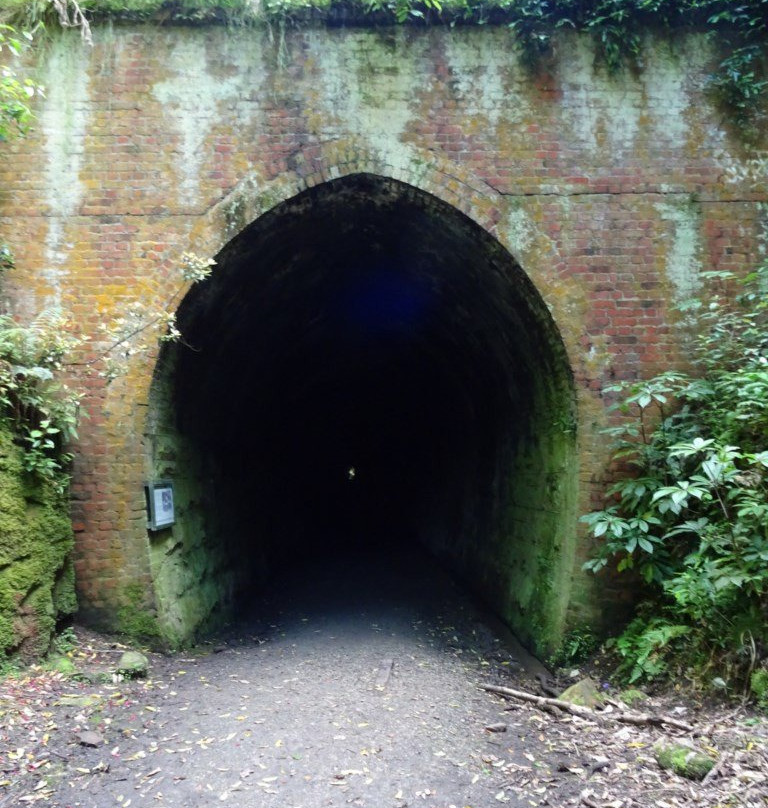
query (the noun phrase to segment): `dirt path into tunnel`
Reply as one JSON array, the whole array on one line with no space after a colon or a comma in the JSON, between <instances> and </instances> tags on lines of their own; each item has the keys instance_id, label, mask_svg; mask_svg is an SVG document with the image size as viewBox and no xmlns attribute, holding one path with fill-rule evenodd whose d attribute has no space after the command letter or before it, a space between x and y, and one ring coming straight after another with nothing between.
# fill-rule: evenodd
<instances>
[{"instance_id":1,"label":"dirt path into tunnel","mask_svg":"<svg viewBox=\"0 0 768 808\"><path fill-rule=\"evenodd\" d=\"M660 804L647 783L673 795L665 805L714 805L718 802L684 800L691 788L652 768L642 752L653 744L647 729L608 727L546 714L530 706L511 706L477 688L483 681L533 688L533 675L521 667L522 650L447 577L427 574L427 560L420 558L397 564L362 559L326 562L281 581L267 601L226 634L192 653L152 655L149 679L117 682L96 675L77 682L49 672L0 683L0 769L0 807L37 803L64 808L145 807L189 808L227 804L252 808L318 808L352 806L371 808L487 808L498 805L647 806ZM113 665L120 650L97 636L81 633L81 645L74 658L84 670ZM605 771L614 768L613 785Z\"/></svg>"},{"instance_id":2,"label":"dirt path into tunnel","mask_svg":"<svg viewBox=\"0 0 768 808\"><path fill-rule=\"evenodd\" d=\"M112 805L192 807L227 803L256 808L319 808L327 806L489 806L504 801L519 803L504 791L503 761L526 763L522 739L485 728L508 720L502 703L477 689L477 682L489 679L488 668L520 672L519 660L485 622L464 593L442 575L429 574L422 557L394 563L349 558L313 565L282 581L253 614L198 652L171 656L151 655L150 682L70 685L66 692L94 696L94 702L72 700L68 708L57 707L56 727L70 732L51 747L61 777L49 779L48 805L102 808ZM94 748L77 742L77 728L94 730L104 739ZM34 782L26 781L26 792L34 796Z\"/></svg>"}]
</instances>

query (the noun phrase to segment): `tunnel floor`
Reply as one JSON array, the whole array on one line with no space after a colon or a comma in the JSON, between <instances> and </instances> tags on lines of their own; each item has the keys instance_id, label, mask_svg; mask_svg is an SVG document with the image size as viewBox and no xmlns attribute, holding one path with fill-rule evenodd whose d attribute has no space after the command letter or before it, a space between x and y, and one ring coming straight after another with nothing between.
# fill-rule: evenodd
<instances>
[{"instance_id":1,"label":"tunnel floor","mask_svg":"<svg viewBox=\"0 0 768 808\"><path fill-rule=\"evenodd\" d=\"M478 688L480 681L512 682L526 675L508 634L424 553L412 548L391 552L360 551L288 567L249 614L190 653L152 657L151 682L138 698L132 691L139 683L120 683L120 697L132 699L135 722L123 716L104 730L118 750L86 794L77 776L59 782L52 805L88 807L132 803L179 808L226 804L257 808L326 808L330 806L483 808L503 802L514 807L528 804L503 786L511 764L527 766L520 732L492 733L484 727L510 722L505 703ZM78 747L70 765L87 772L97 751Z\"/></svg>"},{"instance_id":2,"label":"tunnel floor","mask_svg":"<svg viewBox=\"0 0 768 808\"><path fill-rule=\"evenodd\" d=\"M201 646L176 654L150 654L149 678L115 682L109 676L120 650L111 639L78 630L79 646L73 658L78 664L100 659L99 675L92 667L77 680L38 668L31 677L0 679L0 805L42 803L53 808L145 807L196 808L229 805L245 808L471 808L591 805L654 808L663 792L676 804L711 806L731 804L735 793L744 807L764 805L766 719L735 720L732 702L702 713L677 690L664 700L653 698L642 707L718 730L706 737L729 759L723 774L708 783L692 783L657 767L650 750L670 737L667 729L590 720L546 712L534 704L505 702L477 687L486 682L536 691L532 676L519 670L505 636L453 581L437 572L427 577L413 555L406 559L384 558L374 567L360 559L327 559L309 579L282 580L264 601L271 609ZM85 729L96 739L84 744Z\"/></svg>"},{"instance_id":3,"label":"tunnel floor","mask_svg":"<svg viewBox=\"0 0 768 808\"><path fill-rule=\"evenodd\" d=\"M740 779L747 770L736 762L733 776L695 785L657 767L649 750L670 738L668 729L593 720L544 711L535 704L506 702L480 689L485 682L536 692L538 686L506 634L454 581L432 565L429 555L411 551L329 557L278 579L257 610L205 644L178 654L150 654L149 679L115 682L105 674L72 680L56 673L43 682L20 681L18 696L8 700L0 680L0 740L10 752L0 804L18 805L41 799L52 808L103 808L108 805L195 808L230 805L246 808L471 808L599 805L626 808L654 808L661 792L681 796L685 805L724 806L738 792L744 806L762 806L766 734L758 717L742 724L739 735L720 734L720 755L751 747L749 781ZM719 714L698 715L698 707L682 705L678 689L664 702L644 701L643 710L678 716L704 727L735 726L733 705L725 702ZM103 654L105 671L115 669L115 642L86 635L87 659ZM34 710L44 710L46 739L41 745ZM80 742L86 728L97 731L96 741Z\"/></svg>"},{"instance_id":4,"label":"tunnel floor","mask_svg":"<svg viewBox=\"0 0 768 808\"><path fill-rule=\"evenodd\" d=\"M384 634L396 639L413 633L416 626L424 625L433 638L452 630L472 638L474 653L504 660L506 666L533 674L545 670L540 662L523 647L504 623L483 605L464 583L419 545L344 542L330 552L325 545L303 558L298 558L276 570L270 584L249 601L243 602L238 619L220 633L221 640L236 644L244 637L269 638L279 635L293 635L295 642L304 641L319 631L335 631L349 639L357 637L362 644Z\"/></svg>"}]
</instances>

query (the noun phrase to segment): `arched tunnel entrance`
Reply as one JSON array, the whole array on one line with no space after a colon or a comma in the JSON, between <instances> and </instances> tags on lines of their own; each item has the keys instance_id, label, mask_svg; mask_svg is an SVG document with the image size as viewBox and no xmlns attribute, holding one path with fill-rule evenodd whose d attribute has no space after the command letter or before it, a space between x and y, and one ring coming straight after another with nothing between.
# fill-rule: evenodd
<instances>
[{"instance_id":1,"label":"arched tunnel entrance","mask_svg":"<svg viewBox=\"0 0 768 808\"><path fill-rule=\"evenodd\" d=\"M307 190L252 222L219 253L213 277L191 290L177 313L184 342L166 347L156 371L150 432L153 472L176 480L178 523L170 533L152 536L153 569L161 618L178 634L189 633L215 609L238 603L287 566L362 550L390 554L400 545L417 543L467 581L530 645L543 650L556 638L565 608L574 528L573 499L574 402L570 370L555 325L535 288L509 254L485 231L451 206L407 184L359 173Z\"/></svg>"}]
</instances>

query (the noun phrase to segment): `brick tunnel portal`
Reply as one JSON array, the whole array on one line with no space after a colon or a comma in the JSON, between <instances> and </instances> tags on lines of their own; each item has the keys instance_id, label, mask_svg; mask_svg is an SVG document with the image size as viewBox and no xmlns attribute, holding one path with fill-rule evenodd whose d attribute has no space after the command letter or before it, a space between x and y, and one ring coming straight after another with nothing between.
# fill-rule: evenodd
<instances>
[{"instance_id":1,"label":"brick tunnel portal","mask_svg":"<svg viewBox=\"0 0 768 808\"><path fill-rule=\"evenodd\" d=\"M219 254L213 277L189 291L177 314L184 341L164 349L155 379L181 461L177 465L179 527L188 583L182 587L166 567L169 552L158 552L156 583L161 615L164 601L207 598L213 611L239 603L288 566L361 552L392 554L402 544L417 544L460 576L535 649L553 644L566 603L574 517L574 396L569 366L557 330L540 295L510 254L483 229L442 200L394 180L362 174L324 183L282 203L243 229ZM207 607L199 605L177 609L176 621L202 620Z\"/></svg>"}]
</instances>

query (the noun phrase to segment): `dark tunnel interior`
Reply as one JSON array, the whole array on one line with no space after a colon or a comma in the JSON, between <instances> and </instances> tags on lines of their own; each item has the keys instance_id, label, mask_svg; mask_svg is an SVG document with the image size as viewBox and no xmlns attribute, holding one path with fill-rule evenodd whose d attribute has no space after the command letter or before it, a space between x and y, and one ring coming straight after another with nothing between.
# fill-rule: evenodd
<instances>
[{"instance_id":1,"label":"dark tunnel interior","mask_svg":"<svg viewBox=\"0 0 768 808\"><path fill-rule=\"evenodd\" d=\"M313 188L271 210L241 231L218 256L213 276L188 293L177 315L184 342L172 348L171 405L178 433L190 450L186 473L199 481L192 499L204 511L205 540L214 543L233 598L255 592L283 566L362 551L392 553L398 545L419 544L473 581L492 600L507 586L520 524L529 531L545 475L562 464L550 426L570 407L562 349L543 302L524 273L494 239L454 208L403 183L368 175L355 175Z\"/></svg>"}]
</instances>

